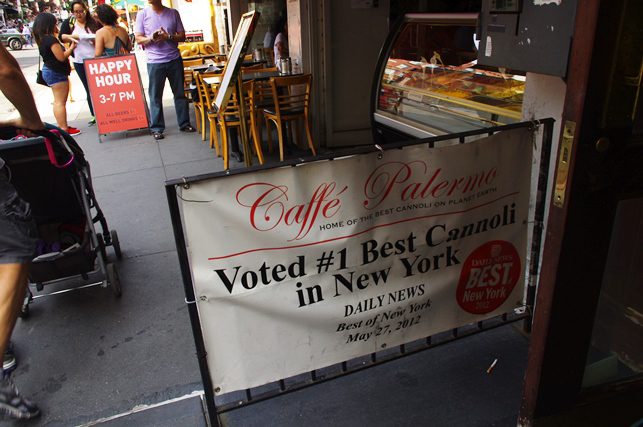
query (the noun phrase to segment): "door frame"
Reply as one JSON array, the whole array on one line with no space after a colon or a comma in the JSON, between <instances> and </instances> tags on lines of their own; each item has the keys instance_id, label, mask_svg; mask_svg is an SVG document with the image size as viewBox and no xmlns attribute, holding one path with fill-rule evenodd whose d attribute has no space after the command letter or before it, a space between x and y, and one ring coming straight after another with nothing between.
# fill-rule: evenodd
<instances>
[{"instance_id":1,"label":"door frame","mask_svg":"<svg viewBox=\"0 0 643 427\"><path fill-rule=\"evenodd\" d=\"M598 155L594 146L601 135L600 114L604 104L604 90L599 84L609 71L612 62L606 54L617 36L619 13L614 11L623 7L627 0L608 2L597 0L578 1L577 12L567 79L567 86L561 128L570 122L576 123L568 166L568 176L562 204L552 204L549 214L538 293L535 308L520 414L519 426L532 426L536 420L569 410L581 404L619 392L628 393L640 389L643 382L638 380L604 386L585 392L581 386L593 329L594 321L610 239L611 229L605 224L612 224L615 211L600 199L600 192L590 191L591 185L587 177L588 171ZM560 149L557 160L556 175L560 172ZM561 131L561 142L565 135Z\"/></svg>"}]
</instances>

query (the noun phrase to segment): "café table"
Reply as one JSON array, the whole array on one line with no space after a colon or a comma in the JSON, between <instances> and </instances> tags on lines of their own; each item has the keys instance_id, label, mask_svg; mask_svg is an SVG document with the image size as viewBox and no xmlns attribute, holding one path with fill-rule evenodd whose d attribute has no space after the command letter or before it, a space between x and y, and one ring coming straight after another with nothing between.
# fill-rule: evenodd
<instances>
[{"instance_id":1,"label":"caf\u00e9 table","mask_svg":"<svg viewBox=\"0 0 643 427\"><path fill-rule=\"evenodd\" d=\"M190 66L183 68L187 71L195 72L199 73L204 72L220 72L224 69L219 66L220 65L214 64L202 64L198 65Z\"/></svg>"},{"instance_id":2,"label":"caf\u00e9 table","mask_svg":"<svg viewBox=\"0 0 643 427\"><path fill-rule=\"evenodd\" d=\"M249 67L259 65L267 65L268 61L266 60L244 60L242 63L242 67Z\"/></svg>"},{"instance_id":3,"label":"caf\u00e9 table","mask_svg":"<svg viewBox=\"0 0 643 427\"><path fill-rule=\"evenodd\" d=\"M210 66L207 64L198 64L200 65L195 65L184 67L184 69L185 71L200 72L208 68Z\"/></svg>"}]
</instances>

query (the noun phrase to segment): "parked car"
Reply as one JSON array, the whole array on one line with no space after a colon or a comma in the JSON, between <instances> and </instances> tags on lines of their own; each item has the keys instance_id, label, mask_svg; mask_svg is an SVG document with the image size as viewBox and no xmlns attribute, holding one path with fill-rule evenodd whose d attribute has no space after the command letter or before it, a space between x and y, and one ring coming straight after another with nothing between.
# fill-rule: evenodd
<instances>
[{"instance_id":1,"label":"parked car","mask_svg":"<svg viewBox=\"0 0 643 427\"><path fill-rule=\"evenodd\" d=\"M26 43L27 45L27 41L25 38L18 30L14 29L0 29L0 40L4 46L8 46L12 50L21 50Z\"/></svg>"}]
</instances>

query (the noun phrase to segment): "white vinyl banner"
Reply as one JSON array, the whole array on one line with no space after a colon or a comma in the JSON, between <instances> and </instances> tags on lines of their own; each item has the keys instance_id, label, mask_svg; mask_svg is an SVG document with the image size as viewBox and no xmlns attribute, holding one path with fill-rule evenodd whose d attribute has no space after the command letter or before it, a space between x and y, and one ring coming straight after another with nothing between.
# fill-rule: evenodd
<instances>
[{"instance_id":1,"label":"white vinyl banner","mask_svg":"<svg viewBox=\"0 0 643 427\"><path fill-rule=\"evenodd\" d=\"M357 357L511 311L523 303L532 145L532 132L524 128L502 132L468 144L430 149L425 145L376 153L199 181L182 190L180 200L196 299L215 394L253 387Z\"/></svg>"}]
</instances>

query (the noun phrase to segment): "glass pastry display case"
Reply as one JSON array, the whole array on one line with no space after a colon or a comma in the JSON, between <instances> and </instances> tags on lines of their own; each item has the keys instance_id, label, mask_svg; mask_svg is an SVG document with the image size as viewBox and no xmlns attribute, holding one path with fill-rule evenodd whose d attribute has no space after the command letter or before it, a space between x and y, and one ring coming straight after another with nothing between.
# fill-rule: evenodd
<instances>
[{"instance_id":1,"label":"glass pastry display case","mask_svg":"<svg viewBox=\"0 0 643 427\"><path fill-rule=\"evenodd\" d=\"M390 33L380 55L374 81L372 108L373 127L376 141L385 143L415 137L425 137L473 130L521 121L522 102L525 83L525 76L513 71L477 66L476 30L477 14L407 14Z\"/></svg>"}]
</instances>

